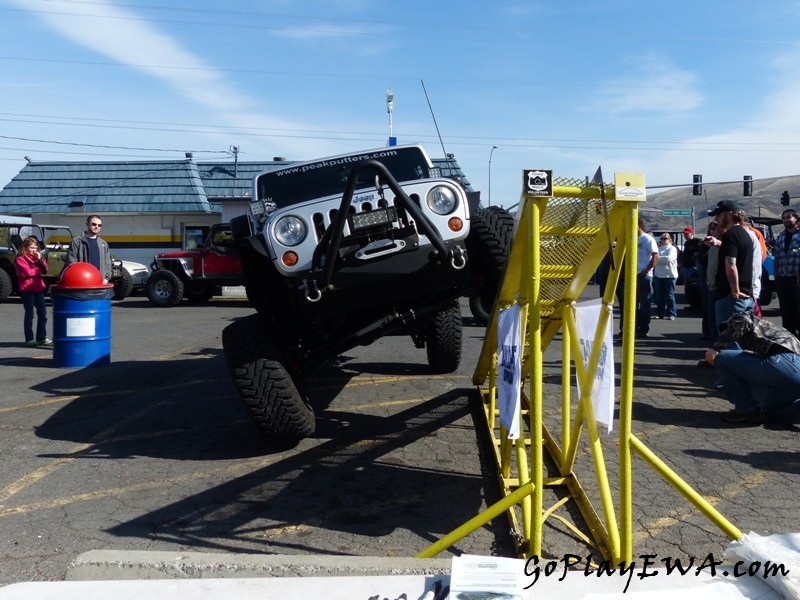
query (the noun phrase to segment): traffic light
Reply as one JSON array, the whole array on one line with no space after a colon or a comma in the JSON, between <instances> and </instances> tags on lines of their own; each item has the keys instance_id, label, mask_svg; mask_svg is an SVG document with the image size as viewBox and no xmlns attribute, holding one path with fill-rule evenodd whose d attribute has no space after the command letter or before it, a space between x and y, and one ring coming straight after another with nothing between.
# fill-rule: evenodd
<instances>
[{"instance_id":1,"label":"traffic light","mask_svg":"<svg viewBox=\"0 0 800 600\"><path fill-rule=\"evenodd\" d=\"M703 194L702 185L702 174L694 174L693 179L692 194L695 196L699 196Z\"/></svg>"},{"instance_id":2,"label":"traffic light","mask_svg":"<svg viewBox=\"0 0 800 600\"><path fill-rule=\"evenodd\" d=\"M783 191L780 202L782 206L789 206L790 204L790 197L788 191Z\"/></svg>"},{"instance_id":3,"label":"traffic light","mask_svg":"<svg viewBox=\"0 0 800 600\"><path fill-rule=\"evenodd\" d=\"M743 176L743 196L747 197L748 196L752 196L752 176L748 175Z\"/></svg>"}]
</instances>

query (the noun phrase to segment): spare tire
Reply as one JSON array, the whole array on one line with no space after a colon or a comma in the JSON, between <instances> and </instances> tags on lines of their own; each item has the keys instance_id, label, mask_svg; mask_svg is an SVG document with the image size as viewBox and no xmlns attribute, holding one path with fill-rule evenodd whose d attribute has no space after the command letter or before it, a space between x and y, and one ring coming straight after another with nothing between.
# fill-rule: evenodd
<instances>
[{"instance_id":1,"label":"spare tire","mask_svg":"<svg viewBox=\"0 0 800 600\"><path fill-rule=\"evenodd\" d=\"M513 241L515 219L505 208L495 206L479 209L470 222L470 232L466 243L473 281L478 285L478 290L470 299L470 307L474 318L484 325L488 324L496 295L501 284Z\"/></svg>"}]
</instances>

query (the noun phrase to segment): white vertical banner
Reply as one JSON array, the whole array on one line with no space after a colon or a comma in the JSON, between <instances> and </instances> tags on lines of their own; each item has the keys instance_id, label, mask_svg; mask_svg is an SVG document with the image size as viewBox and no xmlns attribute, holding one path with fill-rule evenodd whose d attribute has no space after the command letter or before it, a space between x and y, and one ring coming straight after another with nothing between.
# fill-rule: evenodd
<instances>
[{"instance_id":1,"label":"white vertical banner","mask_svg":"<svg viewBox=\"0 0 800 600\"><path fill-rule=\"evenodd\" d=\"M613 430L613 421L615 397L614 385L615 375L613 344L613 315L609 315L607 326L603 339L596 372L592 385L591 394L592 404L597 422L606 425L608 433ZM601 298L578 303L574 305L578 338L584 367L588 366L590 356L601 311L608 310L604 305ZM580 394L580 381L577 385Z\"/></svg>"},{"instance_id":2,"label":"white vertical banner","mask_svg":"<svg viewBox=\"0 0 800 600\"><path fill-rule=\"evenodd\" d=\"M508 308L499 312L498 319L498 361L497 400L499 411L500 422L508 431L508 439L518 439L520 434L519 420L521 400L521 361L522 349L520 335L521 329L519 305L515 304Z\"/></svg>"}]
</instances>

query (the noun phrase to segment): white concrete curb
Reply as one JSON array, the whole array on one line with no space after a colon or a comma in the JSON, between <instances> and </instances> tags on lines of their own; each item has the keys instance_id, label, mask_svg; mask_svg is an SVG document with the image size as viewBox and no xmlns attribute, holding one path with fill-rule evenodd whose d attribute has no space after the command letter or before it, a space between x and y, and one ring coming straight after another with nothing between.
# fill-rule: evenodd
<instances>
[{"instance_id":1,"label":"white concrete curb","mask_svg":"<svg viewBox=\"0 0 800 600\"><path fill-rule=\"evenodd\" d=\"M452 558L421 559L404 557L369 557L326 555L289 555L233 554L191 552L185 553L109 550L94 550L81 554L71 562L65 580L77 581L168 579L174 578L197 579L267 577L350 576L437 575L450 573Z\"/></svg>"}]
</instances>

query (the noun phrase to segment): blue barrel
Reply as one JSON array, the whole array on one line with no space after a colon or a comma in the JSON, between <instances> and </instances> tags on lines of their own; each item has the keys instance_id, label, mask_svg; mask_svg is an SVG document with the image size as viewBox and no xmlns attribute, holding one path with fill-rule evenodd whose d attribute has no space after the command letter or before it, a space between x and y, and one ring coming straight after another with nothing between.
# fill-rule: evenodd
<instances>
[{"instance_id":1,"label":"blue barrel","mask_svg":"<svg viewBox=\"0 0 800 600\"><path fill-rule=\"evenodd\" d=\"M111 349L111 295L114 290L100 289L65 289L59 290L52 288L51 292L53 307L53 353L55 366L69 368L105 365L110 363Z\"/></svg>"}]
</instances>

